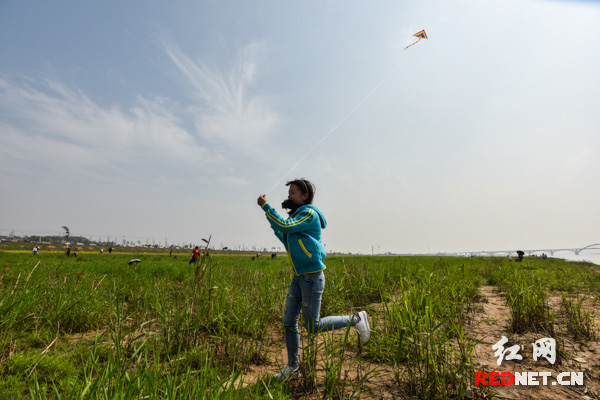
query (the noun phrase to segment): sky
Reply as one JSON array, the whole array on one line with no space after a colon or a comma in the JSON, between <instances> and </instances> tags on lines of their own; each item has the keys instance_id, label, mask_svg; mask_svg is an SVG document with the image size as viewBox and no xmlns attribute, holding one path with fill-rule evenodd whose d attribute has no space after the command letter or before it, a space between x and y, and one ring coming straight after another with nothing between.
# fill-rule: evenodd
<instances>
[{"instance_id":1,"label":"sky","mask_svg":"<svg viewBox=\"0 0 600 400\"><path fill-rule=\"evenodd\" d=\"M328 252L377 253L416 253L578 247L600 242L600 1L519 0L395 1L172 1L143 0L89 2L0 0L0 234L62 234L62 225L69 226L72 235L156 243L199 243L210 235L215 246L280 247L256 201L261 193L284 215L279 204L287 197L286 180L303 177L316 184L315 202L328 221L322 237ZM405 50L422 28L429 37Z\"/></svg>"}]
</instances>

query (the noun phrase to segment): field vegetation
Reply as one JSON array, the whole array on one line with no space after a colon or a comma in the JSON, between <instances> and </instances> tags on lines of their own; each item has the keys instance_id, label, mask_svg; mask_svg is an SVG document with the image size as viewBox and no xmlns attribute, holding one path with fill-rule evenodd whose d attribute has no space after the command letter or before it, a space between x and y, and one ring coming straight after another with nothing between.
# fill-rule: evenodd
<instances>
[{"instance_id":1,"label":"field vegetation","mask_svg":"<svg viewBox=\"0 0 600 400\"><path fill-rule=\"evenodd\" d=\"M117 398L179 399L184 398L271 399L428 398L435 399L494 398L494 387L474 386L474 372L481 368L475 349L486 336L497 342L503 334L518 343L520 335L533 334L557 339L563 369L578 355L576 343L597 343L598 333L596 323L600 277L598 265L527 258L520 264L501 258L478 258L386 256L328 256L322 315L345 314L365 309L371 317L372 341L363 347L353 329L310 336L302 330L301 375L282 383L271 380L286 358L281 319L291 271L287 256L253 258L249 255L212 255L201 265L188 265L189 254L147 254L80 252L78 257L67 257L61 252L43 252L34 257L30 251L0 251L0 398L108 399ZM487 301L481 289L491 287L510 311L508 321L486 319L489 332L476 329ZM570 389L592 398L597 395L599 373L597 356L586 365L586 387ZM133 257L141 260L140 264L127 264Z\"/></svg>"}]
</instances>

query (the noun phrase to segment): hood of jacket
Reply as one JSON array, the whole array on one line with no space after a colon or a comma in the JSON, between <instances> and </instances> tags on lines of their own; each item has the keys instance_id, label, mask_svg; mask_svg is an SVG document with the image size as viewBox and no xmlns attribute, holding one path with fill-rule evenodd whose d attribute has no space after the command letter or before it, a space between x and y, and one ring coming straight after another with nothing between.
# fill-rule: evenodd
<instances>
[{"instance_id":1,"label":"hood of jacket","mask_svg":"<svg viewBox=\"0 0 600 400\"><path fill-rule=\"evenodd\" d=\"M324 216L320 210L315 206L311 204L307 204L302 206L292 214L289 216L291 217L295 216L299 212L308 208L312 209L319 217L320 221L321 229L325 229L327 224L326 220Z\"/></svg>"}]
</instances>

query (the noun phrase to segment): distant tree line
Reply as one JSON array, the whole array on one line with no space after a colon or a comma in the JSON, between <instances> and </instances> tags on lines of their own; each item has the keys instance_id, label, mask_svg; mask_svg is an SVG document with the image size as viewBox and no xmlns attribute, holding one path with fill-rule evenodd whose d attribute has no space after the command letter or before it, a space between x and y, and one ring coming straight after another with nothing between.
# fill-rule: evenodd
<instances>
[{"instance_id":1,"label":"distant tree line","mask_svg":"<svg viewBox=\"0 0 600 400\"><path fill-rule=\"evenodd\" d=\"M65 243L65 236L44 236L40 235L24 236L21 237L12 235L7 236L3 234L0 238L3 241L8 242L37 243L59 245ZM108 242L104 241L98 242L94 242L87 238L82 236L69 236L68 242L72 244L91 245L93 244L106 246L115 245L115 242Z\"/></svg>"}]
</instances>

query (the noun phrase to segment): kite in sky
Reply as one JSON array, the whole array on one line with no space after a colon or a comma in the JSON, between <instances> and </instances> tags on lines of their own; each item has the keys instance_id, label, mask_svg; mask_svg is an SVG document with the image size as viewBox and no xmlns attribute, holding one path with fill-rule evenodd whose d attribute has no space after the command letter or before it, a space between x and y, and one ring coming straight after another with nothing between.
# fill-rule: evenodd
<instances>
[{"instance_id":1,"label":"kite in sky","mask_svg":"<svg viewBox=\"0 0 600 400\"><path fill-rule=\"evenodd\" d=\"M404 50L408 49L407 48L412 46L419 42L422 39L428 39L427 35L424 30L421 30L421 31L413 35L413 36L418 38L418 40L417 40L411 44L405 47Z\"/></svg>"},{"instance_id":2,"label":"kite in sky","mask_svg":"<svg viewBox=\"0 0 600 400\"><path fill-rule=\"evenodd\" d=\"M287 176L330 135L349 117L383 84L394 72L400 65L399 63L398 66L394 69L385 77L347 114L331 129L305 154L292 166L290 170L277 181L266 193L267 194L271 193L274 188ZM415 42L405 47L404 50L411 46L415 45L417 43L422 39L428 39L427 35L423 29L412 36L418 38Z\"/></svg>"}]
</instances>

